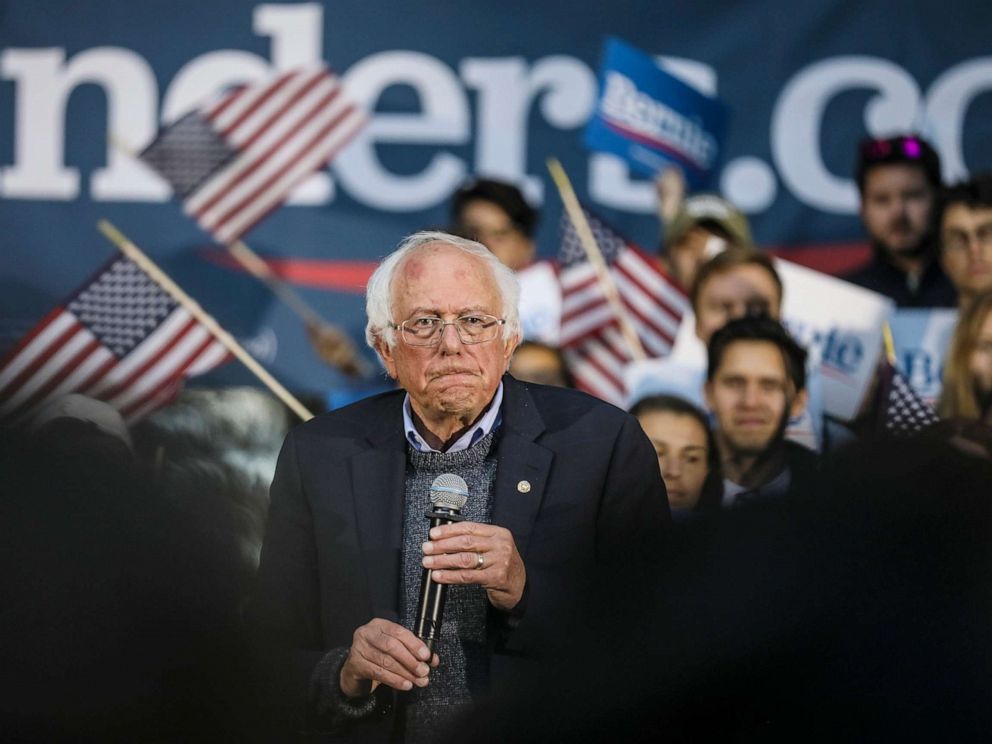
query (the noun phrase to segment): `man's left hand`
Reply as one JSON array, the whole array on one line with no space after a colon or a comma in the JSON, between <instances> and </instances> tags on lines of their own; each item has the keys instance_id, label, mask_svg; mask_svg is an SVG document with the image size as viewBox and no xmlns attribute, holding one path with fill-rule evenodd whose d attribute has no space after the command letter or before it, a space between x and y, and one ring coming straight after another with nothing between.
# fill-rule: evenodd
<instances>
[{"instance_id":1,"label":"man's left hand","mask_svg":"<svg viewBox=\"0 0 992 744\"><path fill-rule=\"evenodd\" d=\"M498 526L465 521L437 527L430 529L430 541L424 543L422 565L431 570L432 580L444 584L477 584L485 588L490 602L497 609L508 612L518 604L522 596L526 580L525 568L510 531Z\"/></svg>"}]
</instances>

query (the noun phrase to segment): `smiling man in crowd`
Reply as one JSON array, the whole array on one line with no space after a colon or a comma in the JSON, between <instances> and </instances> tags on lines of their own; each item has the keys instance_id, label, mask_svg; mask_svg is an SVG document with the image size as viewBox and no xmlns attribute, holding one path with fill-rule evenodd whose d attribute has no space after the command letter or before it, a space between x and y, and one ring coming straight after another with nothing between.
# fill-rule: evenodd
<instances>
[{"instance_id":1,"label":"smiling man in crowd","mask_svg":"<svg viewBox=\"0 0 992 744\"><path fill-rule=\"evenodd\" d=\"M792 338L780 323L766 316L749 316L731 321L713 334L708 348L709 360L704 391L707 405L716 419L716 436L724 477L723 505L731 506L748 501L776 499L795 492L807 494L814 485L818 459L816 453L785 439L788 418L798 416L806 406L806 353Z\"/></svg>"},{"instance_id":2,"label":"smiling man in crowd","mask_svg":"<svg viewBox=\"0 0 992 744\"><path fill-rule=\"evenodd\" d=\"M553 620L560 600L572 600L593 571L603 566L651 565L671 519L654 451L633 417L580 392L518 382L504 372L519 339L516 281L512 272L481 244L439 232L414 234L380 264L367 289L367 338L400 388L319 417L293 431L285 442L271 491L271 510L251 615L259 638L267 642L273 678L284 680L291 700L305 709L306 726L347 735L434 741L460 712L512 678L517 657L539 654L560 629ZM412 631L423 567L432 570L432 580L449 586L441 636L434 655ZM425 513L433 480L449 472L464 478L470 494L459 522L427 531Z\"/></svg>"}]
</instances>

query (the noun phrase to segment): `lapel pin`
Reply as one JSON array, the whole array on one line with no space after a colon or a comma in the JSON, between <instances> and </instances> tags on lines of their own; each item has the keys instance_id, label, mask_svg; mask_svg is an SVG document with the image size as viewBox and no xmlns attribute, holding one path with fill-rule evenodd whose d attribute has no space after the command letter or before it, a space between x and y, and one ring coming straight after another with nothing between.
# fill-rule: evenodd
<instances>
[{"instance_id":1,"label":"lapel pin","mask_svg":"<svg viewBox=\"0 0 992 744\"><path fill-rule=\"evenodd\" d=\"M518 482L517 487L518 492L523 493L529 493L531 489L531 484L526 480L522 480Z\"/></svg>"}]
</instances>

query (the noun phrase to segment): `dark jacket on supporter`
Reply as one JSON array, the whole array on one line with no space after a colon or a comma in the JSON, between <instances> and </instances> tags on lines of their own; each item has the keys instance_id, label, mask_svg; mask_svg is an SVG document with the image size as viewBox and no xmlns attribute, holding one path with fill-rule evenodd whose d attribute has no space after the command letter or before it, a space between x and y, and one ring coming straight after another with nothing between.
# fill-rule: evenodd
<instances>
[{"instance_id":1,"label":"dark jacket on supporter","mask_svg":"<svg viewBox=\"0 0 992 744\"><path fill-rule=\"evenodd\" d=\"M887 261L877 251L870 263L841 277L842 279L889 297L901 308L950 307L956 307L958 294L936 260L930 262L920 279L919 285L913 291L907 281L907 274Z\"/></svg>"},{"instance_id":2,"label":"dark jacket on supporter","mask_svg":"<svg viewBox=\"0 0 992 744\"><path fill-rule=\"evenodd\" d=\"M803 502L812 500L820 488L820 470L821 458L819 454L803 446L786 439L784 443L785 449L786 465L785 469L762 486L738 493L730 506L736 508L746 505L770 503L784 500Z\"/></svg>"},{"instance_id":3,"label":"dark jacket on supporter","mask_svg":"<svg viewBox=\"0 0 992 744\"><path fill-rule=\"evenodd\" d=\"M349 646L355 629L377 617L400 622L400 572L407 449L402 416L403 391L398 389L325 414L293 430L284 444L271 491L271 511L249 620L265 647L266 677L279 689L274 691L296 714L296 729L323 730L327 721L300 721L313 670L328 651ZM506 374L500 424L494 446L498 463L493 494L492 522L510 529L528 572L524 598L511 618L493 610L489 621L492 687L498 690L552 639L561 636L561 605L577 601L590 570L603 566L637 566L659 550L671 518L654 451L634 417L577 391L521 383ZM377 690L376 716L339 727L335 732L373 740L396 738L394 712L404 697L383 686Z\"/></svg>"}]
</instances>

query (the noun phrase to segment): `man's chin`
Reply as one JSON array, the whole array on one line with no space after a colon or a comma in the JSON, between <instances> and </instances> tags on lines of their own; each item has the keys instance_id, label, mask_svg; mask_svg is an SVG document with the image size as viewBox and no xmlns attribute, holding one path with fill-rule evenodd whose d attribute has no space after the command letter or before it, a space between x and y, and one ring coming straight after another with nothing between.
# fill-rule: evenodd
<instances>
[{"instance_id":1,"label":"man's chin","mask_svg":"<svg viewBox=\"0 0 992 744\"><path fill-rule=\"evenodd\" d=\"M737 454L743 458L752 458L757 457L767 450L771 443L772 437L765 438L760 440L754 437L731 438L730 443Z\"/></svg>"},{"instance_id":2,"label":"man's chin","mask_svg":"<svg viewBox=\"0 0 992 744\"><path fill-rule=\"evenodd\" d=\"M913 259L922 257L928 253L928 245L926 241L915 242L911 243L899 241L894 244L890 243L880 243L881 250L888 255L896 258Z\"/></svg>"}]
</instances>

